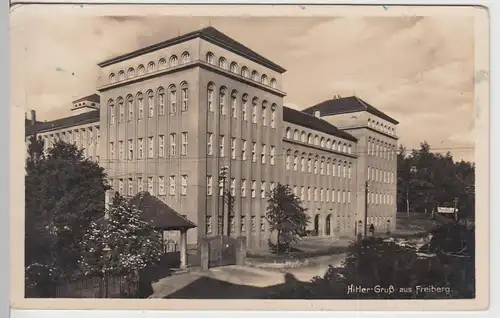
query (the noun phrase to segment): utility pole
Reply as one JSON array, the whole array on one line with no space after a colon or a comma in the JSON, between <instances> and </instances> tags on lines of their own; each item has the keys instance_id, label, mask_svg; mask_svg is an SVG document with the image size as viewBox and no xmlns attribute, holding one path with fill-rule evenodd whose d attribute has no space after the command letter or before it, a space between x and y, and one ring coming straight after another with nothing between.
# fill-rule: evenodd
<instances>
[{"instance_id":1,"label":"utility pole","mask_svg":"<svg viewBox=\"0 0 500 318\"><path fill-rule=\"evenodd\" d=\"M456 196L453 201L454 205L454 214L455 220L457 223L459 219L458 216L458 208L457 210L459 200Z\"/></svg>"},{"instance_id":2,"label":"utility pole","mask_svg":"<svg viewBox=\"0 0 500 318\"><path fill-rule=\"evenodd\" d=\"M368 181L366 181L365 184L365 205L364 222L364 236L367 236L367 222L368 208L368 204L369 186Z\"/></svg>"},{"instance_id":3,"label":"utility pole","mask_svg":"<svg viewBox=\"0 0 500 318\"><path fill-rule=\"evenodd\" d=\"M220 171L220 177L222 180L222 204L221 209L222 215L219 215L218 220L218 222L222 222L222 224L219 224L219 235L227 235L226 231L228 230L228 227L225 225L229 222L226 222L225 206L226 196L227 196L226 191L226 181L228 168L227 166L223 166Z\"/></svg>"}]
</instances>

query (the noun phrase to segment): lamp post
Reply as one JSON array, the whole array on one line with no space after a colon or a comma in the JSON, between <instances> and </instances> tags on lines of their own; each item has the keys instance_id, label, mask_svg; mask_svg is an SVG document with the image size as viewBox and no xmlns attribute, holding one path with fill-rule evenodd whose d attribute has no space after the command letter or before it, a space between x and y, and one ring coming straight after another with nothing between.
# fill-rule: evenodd
<instances>
[{"instance_id":1,"label":"lamp post","mask_svg":"<svg viewBox=\"0 0 500 318\"><path fill-rule=\"evenodd\" d=\"M104 265L103 271L104 273L104 287L105 289L104 294L104 298L108 298L109 297L108 288L109 283L108 278L108 269L110 258L110 254L111 250L107 244L103 249Z\"/></svg>"},{"instance_id":2,"label":"lamp post","mask_svg":"<svg viewBox=\"0 0 500 318\"><path fill-rule=\"evenodd\" d=\"M454 206L454 214L455 220L457 223L459 219L458 216L458 211L457 207L458 207L459 200L456 196L453 200Z\"/></svg>"},{"instance_id":3,"label":"lamp post","mask_svg":"<svg viewBox=\"0 0 500 318\"><path fill-rule=\"evenodd\" d=\"M391 221L389 220L387 220L387 234L390 235L390 225Z\"/></svg>"},{"instance_id":4,"label":"lamp post","mask_svg":"<svg viewBox=\"0 0 500 318\"><path fill-rule=\"evenodd\" d=\"M226 219L225 207L226 193L226 183L227 175L229 168L228 166L224 166L220 168L219 176L222 181L222 203L221 210L222 208L221 214L222 212L222 224L219 224L219 229L218 227L219 235L225 235L227 230L228 230L225 225L229 223ZM218 218L218 222L221 223L220 216ZM229 210L228 213L229 215Z\"/></svg>"},{"instance_id":5,"label":"lamp post","mask_svg":"<svg viewBox=\"0 0 500 318\"><path fill-rule=\"evenodd\" d=\"M410 173L409 178L407 181L406 197L407 205L407 216L409 219L410 208L409 191L410 179L417 171L417 170L416 166L412 166L409 171Z\"/></svg>"},{"instance_id":6,"label":"lamp post","mask_svg":"<svg viewBox=\"0 0 500 318\"><path fill-rule=\"evenodd\" d=\"M369 186L368 181L366 181L365 184L365 205L364 222L364 231L363 233L365 237L367 234L367 222L368 208L368 204Z\"/></svg>"}]
</instances>

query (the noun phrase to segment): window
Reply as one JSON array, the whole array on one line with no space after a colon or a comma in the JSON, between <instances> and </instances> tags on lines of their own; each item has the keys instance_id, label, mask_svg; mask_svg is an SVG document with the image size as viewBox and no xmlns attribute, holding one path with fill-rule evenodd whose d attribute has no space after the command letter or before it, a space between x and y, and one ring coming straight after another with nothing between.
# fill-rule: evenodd
<instances>
[{"instance_id":1,"label":"window","mask_svg":"<svg viewBox=\"0 0 500 318\"><path fill-rule=\"evenodd\" d=\"M138 112L138 119L143 119L143 99L142 94L139 93L137 96Z\"/></svg>"},{"instance_id":2,"label":"window","mask_svg":"<svg viewBox=\"0 0 500 318\"><path fill-rule=\"evenodd\" d=\"M308 201L311 201L312 197L312 191L311 187L308 187L308 198L307 196Z\"/></svg>"},{"instance_id":3,"label":"window","mask_svg":"<svg viewBox=\"0 0 500 318\"><path fill-rule=\"evenodd\" d=\"M211 133L207 133L207 155L213 155L213 134Z\"/></svg>"},{"instance_id":4,"label":"window","mask_svg":"<svg viewBox=\"0 0 500 318\"><path fill-rule=\"evenodd\" d=\"M310 157L308 160L307 166L308 164L308 172L311 173L312 171L312 160Z\"/></svg>"},{"instance_id":5,"label":"window","mask_svg":"<svg viewBox=\"0 0 500 318\"><path fill-rule=\"evenodd\" d=\"M273 104L272 108L271 106L271 122L270 124L271 128L275 128L276 116L276 105Z\"/></svg>"},{"instance_id":6,"label":"window","mask_svg":"<svg viewBox=\"0 0 500 318\"><path fill-rule=\"evenodd\" d=\"M165 96L163 88L159 88L161 89L158 89L158 109L159 115L164 115L165 111Z\"/></svg>"},{"instance_id":7,"label":"window","mask_svg":"<svg viewBox=\"0 0 500 318\"><path fill-rule=\"evenodd\" d=\"M167 64L165 59L163 58L161 58L158 63L158 67L160 70L165 69Z\"/></svg>"},{"instance_id":8,"label":"window","mask_svg":"<svg viewBox=\"0 0 500 318\"><path fill-rule=\"evenodd\" d=\"M207 176L207 195L211 196L213 193L213 189L212 184L213 180L212 176Z\"/></svg>"},{"instance_id":9,"label":"window","mask_svg":"<svg viewBox=\"0 0 500 318\"><path fill-rule=\"evenodd\" d=\"M285 166L286 166L286 170L290 170L291 155L288 152L286 155Z\"/></svg>"},{"instance_id":10,"label":"window","mask_svg":"<svg viewBox=\"0 0 500 318\"><path fill-rule=\"evenodd\" d=\"M252 144L252 162L256 162L256 144L254 141Z\"/></svg>"},{"instance_id":11,"label":"window","mask_svg":"<svg viewBox=\"0 0 500 318\"><path fill-rule=\"evenodd\" d=\"M324 137L321 137L320 141L320 145L321 147L325 147L325 141Z\"/></svg>"},{"instance_id":12,"label":"window","mask_svg":"<svg viewBox=\"0 0 500 318\"><path fill-rule=\"evenodd\" d=\"M159 135L159 139L158 156L160 157L164 157L165 155L164 146L164 142L165 140L164 135Z\"/></svg>"},{"instance_id":13,"label":"window","mask_svg":"<svg viewBox=\"0 0 500 318\"><path fill-rule=\"evenodd\" d=\"M138 159L143 159L143 138L138 138Z\"/></svg>"},{"instance_id":14,"label":"window","mask_svg":"<svg viewBox=\"0 0 500 318\"><path fill-rule=\"evenodd\" d=\"M180 141L182 142L181 147L181 155L186 156L188 152L188 133L186 132L182 132L181 137L182 140Z\"/></svg>"},{"instance_id":15,"label":"window","mask_svg":"<svg viewBox=\"0 0 500 318\"><path fill-rule=\"evenodd\" d=\"M316 188L314 188L314 200L315 202L318 201L318 189Z\"/></svg>"},{"instance_id":16,"label":"window","mask_svg":"<svg viewBox=\"0 0 500 318\"><path fill-rule=\"evenodd\" d=\"M148 64L147 71L150 72L154 72L155 68L155 63L151 62Z\"/></svg>"},{"instance_id":17,"label":"window","mask_svg":"<svg viewBox=\"0 0 500 318\"><path fill-rule=\"evenodd\" d=\"M244 94L242 98L242 104L241 108L242 118L245 122L247 119L247 105L248 95Z\"/></svg>"},{"instance_id":18,"label":"window","mask_svg":"<svg viewBox=\"0 0 500 318\"><path fill-rule=\"evenodd\" d=\"M264 73L261 77L261 83L265 85L268 85L268 78Z\"/></svg>"},{"instance_id":19,"label":"window","mask_svg":"<svg viewBox=\"0 0 500 318\"><path fill-rule=\"evenodd\" d=\"M124 102L122 98L121 97L118 99L119 113L119 122L123 122L124 120L124 111L125 113L124 106Z\"/></svg>"},{"instance_id":20,"label":"window","mask_svg":"<svg viewBox=\"0 0 500 318\"><path fill-rule=\"evenodd\" d=\"M138 192L142 192L143 190L143 179L142 177L138 177L137 182Z\"/></svg>"},{"instance_id":21,"label":"window","mask_svg":"<svg viewBox=\"0 0 500 318\"><path fill-rule=\"evenodd\" d=\"M340 162L337 167L337 168L338 175L336 175L340 178L342 175L342 170Z\"/></svg>"},{"instance_id":22,"label":"window","mask_svg":"<svg viewBox=\"0 0 500 318\"><path fill-rule=\"evenodd\" d=\"M224 135L221 135L220 137L219 148L220 152L219 150L219 157L223 158L225 153L224 146L225 140Z\"/></svg>"},{"instance_id":23,"label":"window","mask_svg":"<svg viewBox=\"0 0 500 318\"><path fill-rule=\"evenodd\" d=\"M276 88L277 88L277 83L276 79L272 78L270 82L271 86L271 87Z\"/></svg>"},{"instance_id":24,"label":"window","mask_svg":"<svg viewBox=\"0 0 500 318\"><path fill-rule=\"evenodd\" d=\"M209 112L213 112L213 104L214 88L213 84L209 84L208 86L207 93L207 104L208 110Z\"/></svg>"},{"instance_id":25,"label":"window","mask_svg":"<svg viewBox=\"0 0 500 318\"><path fill-rule=\"evenodd\" d=\"M110 158L113 160L115 157L115 151L114 142L110 142Z\"/></svg>"},{"instance_id":26,"label":"window","mask_svg":"<svg viewBox=\"0 0 500 318\"><path fill-rule=\"evenodd\" d=\"M297 185L294 185L293 188L293 192L294 196L297 196L298 194L298 189Z\"/></svg>"},{"instance_id":27,"label":"window","mask_svg":"<svg viewBox=\"0 0 500 318\"><path fill-rule=\"evenodd\" d=\"M351 166L349 166L348 169L348 179L351 179L351 172L352 174Z\"/></svg>"},{"instance_id":28,"label":"window","mask_svg":"<svg viewBox=\"0 0 500 318\"><path fill-rule=\"evenodd\" d=\"M349 190L347 193L347 202L350 203L351 203L351 193Z\"/></svg>"},{"instance_id":29,"label":"window","mask_svg":"<svg viewBox=\"0 0 500 318\"><path fill-rule=\"evenodd\" d=\"M225 102L226 92L225 88L221 88L220 90L219 97L219 107L220 115L224 115L226 114L225 107Z\"/></svg>"},{"instance_id":30,"label":"window","mask_svg":"<svg viewBox=\"0 0 500 318\"><path fill-rule=\"evenodd\" d=\"M128 159L129 161L134 159L133 152L134 151L133 146L133 141L134 140L130 139L128 141Z\"/></svg>"},{"instance_id":31,"label":"window","mask_svg":"<svg viewBox=\"0 0 500 318\"><path fill-rule=\"evenodd\" d=\"M320 166L320 174L323 175L324 175L324 163L325 162L321 161Z\"/></svg>"},{"instance_id":32,"label":"window","mask_svg":"<svg viewBox=\"0 0 500 318\"><path fill-rule=\"evenodd\" d=\"M190 61L190 54L187 52L183 52L181 56L182 62L184 64L189 63Z\"/></svg>"},{"instance_id":33,"label":"window","mask_svg":"<svg viewBox=\"0 0 500 318\"><path fill-rule=\"evenodd\" d=\"M211 234L212 232L212 217L210 216L206 216L206 222L205 220L206 224L205 224L206 226L206 234Z\"/></svg>"},{"instance_id":34,"label":"window","mask_svg":"<svg viewBox=\"0 0 500 318\"><path fill-rule=\"evenodd\" d=\"M309 144L313 144L313 139L312 134L309 134L308 136L307 143Z\"/></svg>"},{"instance_id":35,"label":"window","mask_svg":"<svg viewBox=\"0 0 500 318\"><path fill-rule=\"evenodd\" d=\"M342 194L342 203L345 203L346 201L346 191L343 191Z\"/></svg>"},{"instance_id":36,"label":"window","mask_svg":"<svg viewBox=\"0 0 500 318\"><path fill-rule=\"evenodd\" d=\"M158 183L158 194L161 195L165 195L165 178L163 176L159 176Z\"/></svg>"},{"instance_id":37,"label":"window","mask_svg":"<svg viewBox=\"0 0 500 318\"><path fill-rule=\"evenodd\" d=\"M339 200L337 200L340 204L342 202L341 199L341 192L339 189L337 192L338 197L336 198Z\"/></svg>"},{"instance_id":38,"label":"window","mask_svg":"<svg viewBox=\"0 0 500 318\"><path fill-rule=\"evenodd\" d=\"M326 163L326 175L329 176L330 174L330 163L328 160Z\"/></svg>"},{"instance_id":39,"label":"window","mask_svg":"<svg viewBox=\"0 0 500 318\"><path fill-rule=\"evenodd\" d=\"M245 232L246 230L246 219L244 215L242 216L241 217L240 231L242 232Z\"/></svg>"},{"instance_id":40,"label":"window","mask_svg":"<svg viewBox=\"0 0 500 318\"><path fill-rule=\"evenodd\" d=\"M242 140L242 160L245 161L246 161L246 154L247 142L246 140Z\"/></svg>"},{"instance_id":41,"label":"window","mask_svg":"<svg viewBox=\"0 0 500 318\"><path fill-rule=\"evenodd\" d=\"M249 71L247 67L243 66L241 69L241 75L244 77L249 78Z\"/></svg>"},{"instance_id":42,"label":"window","mask_svg":"<svg viewBox=\"0 0 500 318\"><path fill-rule=\"evenodd\" d=\"M219 188L219 196L222 197L223 195L225 185L225 181L223 177L219 177L218 190Z\"/></svg>"},{"instance_id":43,"label":"window","mask_svg":"<svg viewBox=\"0 0 500 318\"><path fill-rule=\"evenodd\" d=\"M305 188L302 186L300 190L300 200L304 200L305 198Z\"/></svg>"},{"instance_id":44,"label":"window","mask_svg":"<svg viewBox=\"0 0 500 318\"><path fill-rule=\"evenodd\" d=\"M230 183L230 195L233 197L235 197L235 189L236 185L235 182L235 178L231 178Z\"/></svg>"},{"instance_id":45,"label":"window","mask_svg":"<svg viewBox=\"0 0 500 318\"><path fill-rule=\"evenodd\" d=\"M259 76L258 72L254 70L252 73L252 80L255 81L259 81Z\"/></svg>"},{"instance_id":46,"label":"window","mask_svg":"<svg viewBox=\"0 0 500 318\"><path fill-rule=\"evenodd\" d=\"M271 182L270 185L270 191L273 192L274 192L275 188L275 182Z\"/></svg>"},{"instance_id":47,"label":"window","mask_svg":"<svg viewBox=\"0 0 500 318\"><path fill-rule=\"evenodd\" d=\"M176 135L175 133L171 133L170 136L170 156L176 156Z\"/></svg>"},{"instance_id":48,"label":"window","mask_svg":"<svg viewBox=\"0 0 500 318\"><path fill-rule=\"evenodd\" d=\"M314 162L314 174L318 174L318 161L317 158Z\"/></svg>"},{"instance_id":49,"label":"window","mask_svg":"<svg viewBox=\"0 0 500 318\"><path fill-rule=\"evenodd\" d=\"M265 164L266 162L266 145L264 144L262 144L261 155L261 164Z\"/></svg>"},{"instance_id":50,"label":"window","mask_svg":"<svg viewBox=\"0 0 500 318\"><path fill-rule=\"evenodd\" d=\"M256 197L256 181L254 180L252 180L251 189L251 197L254 198Z\"/></svg>"},{"instance_id":51,"label":"window","mask_svg":"<svg viewBox=\"0 0 500 318\"><path fill-rule=\"evenodd\" d=\"M171 175L169 179L169 194L173 196L174 194L175 196L175 176L173 175Z\"/></svg>"},{"instance_id":52,"label":"window","mask_svg":"<svg viewBox=\"0 0 500 318\"><path fill-rule=\"evenodd\" d=\"M255 97L252 102L252 123L256 123L257 121L257 100Z\"/></svg>"},{"instance_id":53,"label":"window","mask_svg":"<svg viewBox=\"0 0 500 318\"><path fill-rule=\"evenodd\" d=\"M330 198L329 199L330 195L330 190L326 189L325 191L326 197L325 202L329 202Z\"/></svg>"},{"instance_id":54,"label":"window","mask_svg":"<svg viewBox=\"0 0 500 318\"><path fill-rule=\"evenodd\" d=\"M298 157L295 153L293 160L293 169L294 171L298 171Z\"/></svg>"},{"instance_id":55,"label":"window","mask_svg":"<svg viewBox=\"0 0 500 318\"><path fill-rule=\"evenodd\" d=\"M154 192L153 181L153 177L148 177L147 182L148 192L152 195L154 195L153 190Z\"/></svg>"},{"instance_id":56,"label":"window","mask_svg":"<svg viewBox=\"0 0 500 318\"><path fill-rule=\"evenodd\" d=\"M124 145L123 141L119 141L119 160L124 160Z\"/></svg>"},{"instance_id":57,"label":"window","mask_svg":"<svg viewBox=\"0 0 500 318\"><path fill-rule=\"evenodd\" d=\"M271 146L270 153L270 164L273 165L275 164L275 146Z\"/></svg>"},{"instance_id":58,"label":"window","mask_svg":"<svg viewBox=\"0 0 500 318\"><path fill-rule=\"evenodd\" d=\"M351 154L352 152L352 147L350 144L348 147L348 154Z\"/></svg>"},{"instance_id":59,"label":"window","mask_svg":"<svg viewBox=\"0 0 500 318\"><path fill-rule=\"evenodd\" d=\"M236 138L231 138L231 159L236 159Z\"/></svg>"},{"instance_id":60,"label":"window","mask_svg":"<svg viewBox=\"0 0 500 318\"><path fill-rule=\"evenodd\" d=\"M347 178L347 168L344 164L343 167L343 178Z\"/></svg>"},{"instance_id":61,"label":"window","mask_svg":"<svg viewBox=\"0 0 500 318\"><path fill-rule=\"evenodd\" d=\"M133 182L132 178L129 178L128 181L128 193L127 191L128 196L132 196L133 194Z\"/></svg>"},{"instance_id":62,"label":"window","mask_svg":"<svg viewBox=\"0 0 500 318\"><path fill-rule=\"evenodd\" d=\"M153 158L154 156L154 137L148 137L148 158Z\"/></svg>"},{"instance_id":63,"label":"window","mask_svg":"<svg viewBox=\"0 0 500 318\"><path fill-rule=\"evenodd\" d=\"M320 202L323 202L324 200L324 190L322 187L320 190Z\"/></svg>"},{"instance_id":64,"label":"window","mask_svg":"<svg viewBox=\"0 0 500 318\"><path fill-rule=\"evenodd\" d=\"M305 172L306 166L306 162L304 156L302 156L301 159L301 172Z\"/></svg>"},{"instance_id":65,"label":"window","mask_svg":"<svg viewBox=\"0 0 500 318\"><path fill-rule=\"evenodd\" d=\"M222 56L219 60L219 67L225 69L227 68L227 62L225 58L223 57Z\"/></svg>"},{"instance_id":66,"label":"window","mask_svg":"<svg viewBox=\"0 0 500 318\"><path fill-rule=\"evenodd\" d=\"M116 82L116 77L114 73L111 73L109 76L109 82L112 83Z\"/></svg>"},{"instance_id":67,"label":"window","mask_svg":"<svg viewBox=\"0 0 500 318\"><path fill-rule=\"evenodd\" d=\"M148 97L148 101L149 117L153 117L154 115L154 98L152 90L147 93Z\"/></svg>"},{"instance_id":68,"label":"window","mask_svg":"<svg viewBox=\"0 0 500 318\"><path fill-rule=\"evenodd\" d=\"M294 130L293 138L295 141L299 141L299 132L296 128L296 130Z\"/></svg>"},{"instance_id":69,"label":"window","mask_svg":"<svg viewBox=\"0 0 500 318\"><path fill-rule=\"evenodd\" d=\"M176 55L174 55L170 57L169 62L170 67L174 67L178 65L178 59Z\"/></svg>"},{"instance_id":70,"label":"window","mask_svg":"<svg viewBox=\"0 0 500 318\"><path fill-rule=\"evenodd\" d=\"M186 82L181 85L181 111L185 112L186 111L188 110L188 90Z\"/></svg>"},{"instance_id":71,"label":"window","mask_svg":"<svg viewBox=\"0 0 500 318\"><path fill-rule=\"evenodd\" d=\"M123 70L120 70L118 74L118 81L123 81L125 78L125 74Z\"/></svg>"},{"instance_id":72,"label":"window","mask_svg":"<svg viewBox=\"0 0 500 318\"><path fill-rule=\"evenodd\" d=\"M231 117L233 118L237 118L236 107L237 93L235 92L233 92L231 96Z\"/></svg>"},{"instance_id":73,"label":"window","mask_svg":"<svg viewBox=\"0 0 500 318\"><path fill-rule=\"evenodd\" d=\"M265 197L266 184L265 181L261 181L260 196L261 199L264 199Z\"/></svg>"},{"instance_id":74,"label":"window","mask_svg":"<svg viewBox=\"0 0 500 318\"><path fill-rule=\"evenodd\" d=\"M128 116L128 121L132 121L133 119L134 108L133 103L133 97L129 95L127 98Z\"/></svg>"},{"instance_id":75,"label":"window","mask_svg":"<svg viewBox=\"0 0 500 318\"><path fill-rule=\"evenodd\" d=\"M122 195L125 193L123 193L124 189L124 183L123 179L119 179L119 188L118 192Z\"/></svg>"},{"instance_id":76,"label":"window","mask_svg":"<svg viewBox=\"0 0 500 318\"><path fill-rule=\"evenodd\" d=\"M108 105L110 114L110 124L113 125L115 124L115 111L114 104L113 100L109 100L111 101L108 101Z\"/></svg>"},{"instance_id":77,"label":"window","mask_svg":"<svg viewBox=\"0 0 500 318\"><path fill-rule=\"evenodd\" d=\"M182 175L181 178L181 195L187 195L188 180L188 176L186 175Z\"/></svg>"},{"instance_id":78,"label":"window","mask_svg":"<svg viewBox=\"0 0 500 318\"><path fill-rule=\"evenodd\" d=\"M242 198L246 197L246 179L242 179L241 182L241 196Z\"/></svg>"},{"instance_id":79,"label":"window","mask_svg":"<svg viewBox=\"0 0 500 318\"><path fill-rule=\"evenodd\" d=\"M140 76L144 74L145 72L145 67L143 65L139 65L137 70L137 74Z\"/></svg>"},{"instance_id":80,"label":"window","mask_svg":"<svg viewBox=\"0 0 500 318\"><path fill-rule=\"evenodd\" d=\"M335 190L332 190L331 198L333 203L337 201L336 200Z\"/></svg>"},{"instance_id":81,"label":"window","mask_svg":"<svg viewBox=\"0 0 500 318\"><path fill-rule=\"evenodd\" d=\"M262 109L262 124L263 126L267 126L267 102L264 102Z\"/></svg>"},{"instance_id":82,"label":"window","mask_svg":"<svg viewBox=\"0 0 500 318\"><path fill-rule=\"evenodd\" d=\"M169 90L170 92L170 113L176 113L176 95L177 97L176 93L175 86L171 86Z\"/></svg>"}]
</instances>

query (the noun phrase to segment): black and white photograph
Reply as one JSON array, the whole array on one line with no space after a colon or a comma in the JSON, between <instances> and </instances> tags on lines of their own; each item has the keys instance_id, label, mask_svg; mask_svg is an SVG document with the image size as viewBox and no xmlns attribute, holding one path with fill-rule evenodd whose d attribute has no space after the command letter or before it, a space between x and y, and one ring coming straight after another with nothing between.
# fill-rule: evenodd
<instances>
[{"instance_id":1,"label":"black and white photograph","mask_svg":"<svg viewBox=\"0 0 500 318\"><path fill-rule=\"evenodd\" d=\"M177 6L22 4L11 8L12 105L25 115L19 118L18 158L12 171L21 191L15 223L16 281L21 299L39 301L71 300L75 308L91 299L149 301L145 308L172 300L252 300L256 310L260 300L359 300L341 305L356 308L369 300L460 300L472 306L488 306L488 163L488 47L488 13L477 7L424 8L385 7L185 5Z\"/></svg>"}]
</instances>

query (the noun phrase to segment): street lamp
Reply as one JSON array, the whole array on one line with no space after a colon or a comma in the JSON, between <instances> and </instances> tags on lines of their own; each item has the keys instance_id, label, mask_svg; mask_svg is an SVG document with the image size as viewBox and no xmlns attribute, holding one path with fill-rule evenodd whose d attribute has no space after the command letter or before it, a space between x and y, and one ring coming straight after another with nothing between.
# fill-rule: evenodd
<instances>
[{"instance_id":1,"label":"street lamp","mask_svg":"<svg viewBox=\"0 0 500 318\"><path fill-rule=\"evenodd\" d=\"M104 298L108 298L109 297L108 290L109 281L108 274L108 266L109 266L111 250L109 246L107 244L103 249L104 264L103 268L104 276L104 285L105 289Z\"/></svg>"},{"instance_id":2,"label":"street lamp","mask_svg":"<svg viewBox=\"0 0 500 318\"><path fill-rule=\"evenodd\" d=\"M387 220L387 234L390 235L390 225L391 221L389 220Z\"/></svg>"},{"instance_id":3,"label":"street lamp","mask_svg":"<svg viewBox=\"0 0 500 318\"><path fill-rule=\"evenodd\" d=\"M225 211L226 189L226 181L229 168L228 166L223 166L220 168L219 177L221 178L222 182L222 194L222 221L219 215L219 218L218 216L219 228L219 235L223 235L226 230L226 226L225 225L229 223L226 219ZM229 218L229 210L228 212L228 220ZM219 183L219 187L221 186ZM229 236L229 231L228 234Z\"/></svg>"}]
</instances>

